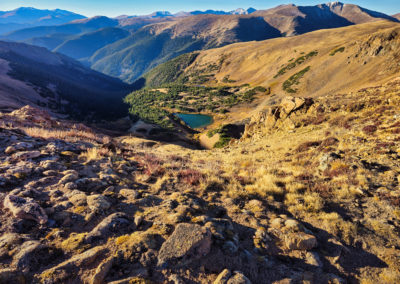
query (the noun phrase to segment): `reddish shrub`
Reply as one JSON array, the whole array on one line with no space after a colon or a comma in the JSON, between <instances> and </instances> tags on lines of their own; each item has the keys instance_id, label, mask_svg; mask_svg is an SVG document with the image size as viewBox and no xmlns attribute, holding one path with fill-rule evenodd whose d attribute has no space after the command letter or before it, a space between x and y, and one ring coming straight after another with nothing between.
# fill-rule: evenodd
<instances>
[{"instance_id":1,"label":"reddish shrub","mask_svg":"<svg viewBox=\"0 0 400 284\"><path fill-rule=\"evenodd\" d=\"M302 121L304 125L304 126L313 125L317 125L321 124L327 120L326 116L322 114L318 114L317 116L311 116L307 117L304 119Z\"/></svg>"},{"instance_id":2,"label":"reddish shrub","mask_svg":"<svg viewBox=\"0 0 400 284\"><path fill-rule=\"evenodd\" d=\"M190 185L198 185L203 177L203 173L202 175L199 171L192 169L186 169L188 170L183 170L178 173L178 177L179 181Z\"/></svg>"},{"instance_id":3,"label":"reddish shrub","mask_svg":"<svg viewBox=\"0 0 400 284\"><path fill-rule=\"evenodd\" d=\"M391 133L396 134L400 134L400 128L394 128L396 129L392 129Z\"/></svg>"},{"instance_id":4,"label":"reddish shrub","mask_svg":"<svg viewBox=\"0 0 400 284\"><path fill-rule=\"evenodd\" d=\"M357 116L352 116L348 117L348 116L341 115L341 116L336 117L330 120L330 122L329 122L331 126L335 126L342 127L346 129L350 129L351 127L351 122L358 118Z\"/></svg>"},{"instance_id":5,"label":"reddish shrub","mask_svg":"<svg viewBox=\"0 0 400 284\"><path fill-rule=\"evenodd\" d=\"M316 147L320 146L322 142L320 141L309 141L311 142L306 142L299 145L296 150L298 152L302 152L306 151L310 148L312 147Z\"/></svg>"},{"instance_id":6,"label":"reddish shrub","mask_svg":"<svg viewBox=\"0 0 400 284\"><path fill-rule=\"evenodd\" d=\"M142 159L142 163L141 164L143 168L143 173L149 176L160 176L164 174L166 170L161 166L163 165L163 161L154 155L147 154L146 153Z\"/></svg>"},{"instance_id":7,"label":"reddish shrub","mask_svg":"<svg viewBox=\"0 0 400 284\"><path fill-rule=\"evenodd\" d=\"M376 127L378 126L372 125L368 125L366 126L362 129L365 134L370 135L376 132L378 128Z\"/></svg>"},{"instance_id":8,"label":"reddish shrub","mask_svg":"<svg viewBox=\"0 0 400 284\"><path fill-rule=\"evenodd\" d=\"M323 140L321 145L325 147L336 145L339 141L339 140L333 137L329 137L327 138L324 140Z\"/></svg>"}]
</instances>

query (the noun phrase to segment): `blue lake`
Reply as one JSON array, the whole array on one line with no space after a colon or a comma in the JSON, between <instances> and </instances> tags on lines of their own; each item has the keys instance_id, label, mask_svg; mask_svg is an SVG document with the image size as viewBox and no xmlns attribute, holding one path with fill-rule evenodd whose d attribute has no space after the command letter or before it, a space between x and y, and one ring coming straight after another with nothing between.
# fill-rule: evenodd
<instances>
[{"instance_id":1,"label":"blue lake","mask_svg":"<svg viewBox=\"0 0 400 284\"><path fill-rule=\"evenodd\" d=\"M183 121L190 127L194 129L195 128L199 128L207 126L213 123L213 117L208 115L196 114L190 114L176 113L175 115L177 116Z\"/></svg>"}]
</instances>

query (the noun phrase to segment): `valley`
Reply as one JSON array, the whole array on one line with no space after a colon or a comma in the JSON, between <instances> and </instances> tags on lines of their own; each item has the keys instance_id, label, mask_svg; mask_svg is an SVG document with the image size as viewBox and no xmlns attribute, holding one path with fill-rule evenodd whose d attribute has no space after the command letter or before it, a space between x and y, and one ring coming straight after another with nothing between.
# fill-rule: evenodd
<instances>
[{"instance_id":1,"label":"valley","mask_svg":"<svg viewBox=\"0 0 400 284\"><path fill-rule=\"evenodd\" d=\"M248 9L177 12L161 11L139 16L122 15L113 18L106 16L85 17L68 11L21 8L0 13L0 284L52 283L129 284L173 283L253 284L322 283L398 284L400 277L400 19L394 10L391 16L355 5L333 2L314 6L283 5L264 10Z\"/></svg>"}]
</instances>

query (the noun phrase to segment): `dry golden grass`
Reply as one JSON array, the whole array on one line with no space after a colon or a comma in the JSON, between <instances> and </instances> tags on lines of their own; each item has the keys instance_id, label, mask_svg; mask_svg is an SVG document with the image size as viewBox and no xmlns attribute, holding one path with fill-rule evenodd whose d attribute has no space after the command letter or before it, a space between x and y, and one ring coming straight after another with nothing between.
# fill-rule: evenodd
<instances>
[{"instance_id":1,"label":"dry golden grass","mask_svg":"<svg viewBox=\"0 0 400 284\"><path fill-rule=\"evenodd\" d=\"M359 56L355 58L351 57L359 51L359 47L356 42L365 42L373 33L383 33L398 29L400 24L386 21L382 21L335 29L317 31L294 37L272 39L258 42L239 43L220 48L202 51L193 64L186 70L190 73L192 68L200 68L197 66L207 66L218 61L224 56L225 62L215 76L221 85L224 77L228 76L238 85L242 84L261 85L265 87L271 87L271 94L283 95L282 84L286 79L308 66L312 66L310 70L301 81L297 94L301 96L319 96L338 92L355 91L362 87L387 81L395 76L398 69L387 68L393 64L393 59L389 53L384 56L368 57ZM319 51L317 55L289 71L284 75L274 78L278 71L293 58L298 58L314 50ZM345 47L344 52L330 56L332 50L339 46ZM387 72L377 75L376 70L387 70ZM255 108L249 108L244 114L248 113ZM214 81L209 85L215 85Z\"/></svg>"},{"instance_id":2,"label":"dry golden grass","mask_svg":"<svg viewBox=\"0 0 400 284\"><path fill-rule=\"evenodd\" d=\"M96 133L84 131L76 129L63 130L55 129L48 129L36 127L27 127L21 129L28 135L34 137L46 139L59 139L72 142L85 141L104 143L111 141L109 137L96 134Z\"/></svg>"}]
</instances>

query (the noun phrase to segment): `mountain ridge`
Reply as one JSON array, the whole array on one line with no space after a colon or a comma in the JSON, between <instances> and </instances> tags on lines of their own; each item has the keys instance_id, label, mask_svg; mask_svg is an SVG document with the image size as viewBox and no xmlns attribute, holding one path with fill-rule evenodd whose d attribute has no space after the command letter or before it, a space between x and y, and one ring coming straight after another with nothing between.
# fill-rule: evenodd
<instances>
[{"instance_id":1,"label":"mountain ridge","mask_svg":"<svg viewBox=\"0 0 400 284\"><path fill-rule=\"evenodd\" d=\"M384 19L398 22L398 20L386 15L369 11L358 6L349 4L336 3L328 5L307 6L283 5L267 10L260 10L248 15L199 15L188 17L178 20L154 24L146 26L129 37L97 51L91 59L93 68L108 75L119 77L128 82L133 82L142 73L148 71L155 66L181 54L201 49L207 49L243 41L262 40L284 36L290 36L307 33L315 30L340 27ZM137 63L146 56L145 53L150 49L156 50L155 56L144 63ZM181 41L175 49L174 53L166 51L168 45L177 42ZM144 44L148 47L140 49L140 44ZM138 40L131 40L131 47L129 47L129 38ZM147 37L148 39L145 43L141 40ZM158 53L168 55L159 57ZM117 67L116 62L123 63ZM384 18L374 18L379 16Z\"/></svg>"},{"instance_id":2,"label":"mountain ridge","mask_svg":"<svg viewBox=\"0 0 400 284\"><path fill-rule=\"evenodd\" d=\"M36 26L48 26L62 24L75 20L80 19L86 18L85 16L68 11L59 9L49 10L43 10L37 9L30 7L22 7L9 11L0 11L0 35L11 31L18 27L21 28L26 28Z\"/></svg>"}]
</instances>

